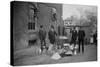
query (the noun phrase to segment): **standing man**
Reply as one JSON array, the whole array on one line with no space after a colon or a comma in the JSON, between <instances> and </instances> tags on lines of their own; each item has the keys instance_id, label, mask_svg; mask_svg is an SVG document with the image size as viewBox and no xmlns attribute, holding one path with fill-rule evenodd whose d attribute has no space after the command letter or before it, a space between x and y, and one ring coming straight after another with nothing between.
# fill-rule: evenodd
<instances>
[{"instance_id":1,"label":"standing man","mask_svg":"<svg viewBox=\"0 0 100 67\"><path fill-rule=\"evenodd\" d=\"M72 32L71 30L72 35L71 40L71 44L74 44L74 48L76 45L77 36L77 32L74 26Z\"/></svg>"},{"instance_id":2,"label":"standing man","mask_svg":"<svg viewBox=\"0 0 100 67\"><path fill-rule=\"evenodd\" d=\"M54 45L56 40L56 36L57 34L54 29L54 26L51 25L51 30L49 30L48 35L48 36L50 43Z\"/></svg>"},{"instance_id":3,"label":"standing man","mask_svg":"<svg viewBox=\"0 0 100 67\"><path fill-rule=\"evenodd\" d=\"M46 31L44 31L43 26L42 24L40 27L39 33L39 37L41 44L41 50L42 52L45 46L46 48L46 41L45 43L46 35Z\"/></svg>"},{"instance_id":4,"label":"standing man","mask_svg":"<svg viewBox=\"0 0 100 67\"><path fill-rule=\"evenodd\" d=\"M97 30L93 35L94 44L97 45Z\"/></svg>"},{"instance_id":5,"label":"standing man","mask_svg":"<svg viewBox=\"0 0 100 67\"><path fill-rule=\"evenodd\" d=\"M78 32L78 38L79 48L78 52L80 53L81 47L82 45L82 53L84 53L84 44L85 32L86 31L82 30L81 26Z\"/></svg>"}]
</instances>

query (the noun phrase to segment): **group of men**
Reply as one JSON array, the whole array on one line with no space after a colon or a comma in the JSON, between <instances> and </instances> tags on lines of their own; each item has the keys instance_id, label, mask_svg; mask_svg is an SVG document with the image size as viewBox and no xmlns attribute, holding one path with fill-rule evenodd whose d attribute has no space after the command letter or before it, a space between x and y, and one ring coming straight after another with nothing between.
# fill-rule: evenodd
<instances>
[{"instance_id":1,"label":"group of men","mask_svg":"<svg viewBox=\"0 0 100 67\"><path fill-rule=\"evenodd\" d=\"M74 44L75 47L77 42L79 47L78 51L80 54L80 52L82 48L82 53L84 53L84 41L85 35L85 31L81 29L83 28L79 27L81 28L77 31L75 28L74 26L72 32L71 30L72 35L71 40L71 44Z\"/></svg>"},{"instance_id":2,"label":"group of men","mask_svg":"<svg viewBox=\"0 0 100 67\"><path fill-rule=\"evenodd\" d=\"M48 50L48 46L47 48L45 40L46 38L46 32L43 27L43 25L41 25L40 28L39 33L39 37L41 44L41 50L42 52L44 48ZM54 44L56 40L56 36L57 34L55 30L54 31L54 26L52 25L51 24L51 28L48 33L48 38L50 43L53 44Z\"/></svg>"},{"instance_id":3,"label":"group of men","mask_svg":"<svg viewBox=\"0 0 100 67\"><path fill-rule=\"evenodd\" d=\"M82 53L84 53L84 41L85 35L85 31L81 29L83 28L79 27L81 28L77 31L74 26L72 31L71 29L71 35L72 33L71 40L70 44L74 44L74 46L76 46L76 42L78 42L79 47L78 51L80 54L80 52L82 48ZM48 49L48 47L46 47L46 41L45 43L46 36L46 32L43 28L43 24L42 26L41 24L39 32L39 37L41 44L41 50L43 51L44 48ZM55 26L51 25L51 28L48 33L48 37L49 41L51 44L55 44L57 34L54 29L54 27Z\"/></svg>"}]
</instances>

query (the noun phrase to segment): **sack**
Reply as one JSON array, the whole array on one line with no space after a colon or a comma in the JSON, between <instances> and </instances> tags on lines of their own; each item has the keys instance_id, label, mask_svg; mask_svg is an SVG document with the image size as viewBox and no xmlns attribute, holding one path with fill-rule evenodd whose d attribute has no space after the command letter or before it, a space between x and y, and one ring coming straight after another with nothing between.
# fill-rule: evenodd
<instances>
[{"instance_id":1,"label":"sack","mask_svg":"<svg viewBox=\"0 0 100 67\"><path fill-rule=\"evenodd\" d=\"M74 49L74 45L71 45L70 48L72 51Z\"/></svg>"},{"instance_id":2,"label":"sack","mask_svg":"<svg viewBox=\"0 0 100 67\"><path fill-rule=\"evenodd\" d=\"M67 44L63 44L63 46L68 46L69 48L70 44L66 43Z\"/></svg>"},{"instance_id":3,"label":"sack","mask_svg":"<svg viewBox=\"0 0 100 67\"><path fill-rule=\"evenodd\" d=\"M50 44L48 50L51 51L53 46L54 45Z\"/></svg>"},{"instance_id":4,"label":"sack","mask_svg":"<svg viewBox=\"0 0 100 67\"><path fill-rule=\"evenodd\" d=\"M77 45L76 44L75 49L78 49L80 47Z\"/></svg>"},{"instance_id":5,"label":"sack","mask_svg":"<svg viewBox=\"0 0 100 67\"><path fill-rule=\"evenodd\" d=\"M50 58L56 60L57 60L61 58L62 57L58 54L60 53L54 53L52 57Z\"/></svg>"},{"instance_id":6,"label":"sack","mask_svg":"<svg viewBox=\"0 0 100 67\"><path fill-rule=\"evenodd\" d=\"M64 52L60 54L62 56L60 57L72 56L73 54L74 53L70 50L71 51Z\"/></svg>"},{"instance_id":7,"label":"sack","mask_svg":"<svg viewBox=\"0 0 100 67\"><path fill-rule=\"evenodd\" d=\"M93 37L90 38L90 43L93 43Z\"/></svg>"},{"instance_id":8,"label":"sack","mask_svg":"<svg viewBox=\"0 0 100 67\"><path fill-rule=\"evenodd\" d=\"M70 55L74 54L73 53L70 49L69 51L64 54Z\"/></svg>"}]
</instances>

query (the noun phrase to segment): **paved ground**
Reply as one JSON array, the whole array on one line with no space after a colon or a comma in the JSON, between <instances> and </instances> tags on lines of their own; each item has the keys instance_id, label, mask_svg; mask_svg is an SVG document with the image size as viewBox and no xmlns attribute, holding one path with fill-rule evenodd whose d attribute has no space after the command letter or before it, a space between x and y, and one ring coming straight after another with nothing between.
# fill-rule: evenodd
<instances>
[{"instance_id":1,"label":"paved ground","mask_svg":"<svg viewBox=\"0 0 100 67\"><path fill-rule=\"evenodd\" d=\"M13 65L32 65L45 64L49 64L62 63L77 62L92 61L96 61L97 59L97 47L94 45L87 45L85 46L85 50L84 54L81 53L77 55L72 56L68 56L60 59L59 60L55 60L51 59L51 57L47 55L44 54L40 55L38 53L38 47L34 46L26 48L27 49L20 50L15 52L14 57L14 62L15 64Z\"/></svg>"}]
</instances>

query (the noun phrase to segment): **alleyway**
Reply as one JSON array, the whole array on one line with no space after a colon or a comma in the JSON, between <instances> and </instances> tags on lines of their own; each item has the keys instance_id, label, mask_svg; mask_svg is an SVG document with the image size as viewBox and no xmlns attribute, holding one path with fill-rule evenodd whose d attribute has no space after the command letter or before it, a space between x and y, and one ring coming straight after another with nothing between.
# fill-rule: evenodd
<instances>
[{"instance_id":1,"label":"alleyway","mask_svg":"<svg viewBox=\"0 0 100 67\"><path fill-rule=\"evenodd\" d=\"M42 55L38 55L38 52L35 51L39 50L37 48L37 46L33 46L22 50L16 51L14 55L14 61L15 59L14 63L16 63L13 65L32 65L45 64L49 64L62 63L77 62L92 61L96 61L97 59L97 52L96 54L97 50L97 47L94 45L85 45L85 50L84 54L81 53L73 56L69 56L62 58L58 60L55 60L51 59L51 57L47 55L43 54Z\"/></svg>"}]
</instances>

